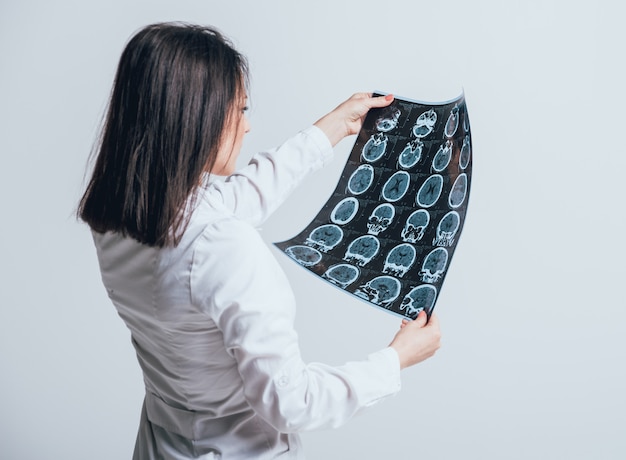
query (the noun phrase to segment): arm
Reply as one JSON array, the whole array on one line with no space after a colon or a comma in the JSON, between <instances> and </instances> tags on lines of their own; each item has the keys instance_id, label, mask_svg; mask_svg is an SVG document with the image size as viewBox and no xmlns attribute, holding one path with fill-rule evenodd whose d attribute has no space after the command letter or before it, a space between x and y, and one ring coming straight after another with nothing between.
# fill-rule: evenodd
<instances>
[{"instance_id":1,"label":"arm","mask_svg":"<svg viewBox=\"0 0 626 460\"><path fill-rule=\"evenodd\" d=\"M295 301L287 280L279 265L254 229L243 223L231 220L214 225L206 231L197 249L191 274L192 300L209 314L221 330L227 352L236 359L238 371L242 378L244 395L257 414L282 432L289 432L332 427L343 424L361 409L397 392L400 388L400 363L396 351L389 347L372 354L366 359L337 367L314 363L305 365L301 357L296 333L293 326ZM229 257L220 257L216 253L217 246Z\"/></svg>"},{"instance_id":2,"label":"arm","mask_svg":"<svg viewBox=\"0 0 626 460\"><path fill-rule=\"evenodd\" d=\"M292 138L279 147L268 152L255 155L247 166L229 177L224 182L214 181L209 190L210 195L225 205L238 218L256 226L260 225L288 197L290 193L306 176L329 162L332 157L332 147L345 137L358 132L366 115L370 108L388 106L394 98L390 95L373 98L370 93L357 93L319 120L311 127Z\"/></svg>"},{"instance_id":3,"label":"arm","mask_svg":"<svg viewBox=\"0 0 626 460\"><path fill-rule=\"evenodd\" d=\"M317 363L305 364L301 358L297 336L293 326L295 311L295 300L284 273L255 230L243 223L231 220L218 222L204 232L203 242L196 251L191 275L192 301L203 308L214 320L223 334L224 345L228 353L235 358L243 383L244 394L249 403L260 416L282 432L289 432L334 427L344 423L363 408L400 391L400 369L421 361L434 353L439 343L438 326L432 318L426 327L424 314L414 322L403 325L390 346L370 355L366 359L335 367Z\"/></svg>"},{"instance_id":4,"label":"arm","mask_svg":"<svg viewBox=\"0 0 626 460\"><path fill-rule=\"evenodd\" d=\"M218 201L224 205L239 219L245 221L254 226L258 226L268 218L289 195L292 190L309 174L319 169L332 159L332 147L328 139L321 130L315 127L310 127L293 137L277 148L254 156L246 167L228 177L225 181L213 181L207 191L210 198Z\"/></svg>"}]
</instances>

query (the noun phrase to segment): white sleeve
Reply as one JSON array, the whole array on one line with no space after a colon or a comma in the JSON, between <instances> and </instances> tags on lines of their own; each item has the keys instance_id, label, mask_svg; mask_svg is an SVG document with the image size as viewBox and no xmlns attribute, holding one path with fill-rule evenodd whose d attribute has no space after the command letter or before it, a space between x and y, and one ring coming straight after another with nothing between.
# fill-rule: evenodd
<instances>
[{"instance_id":1,"label":"white sleeve","mask_svg":"<svg viewBox=\"0 0 626 460\"><path fill-rule=\"evenodd\" d=\"M202 247L202 240L196 250L192 270L192 301L205 309L221 330L227 352L235 358L243 381L245 397L256 413L281 432L292 432L340 426L361 409L397 392L400 388L400 367L398 354L390 347L371 354L365 360L352 362L336 367L317 363L305 364L301 357L297 335L294 329L295 301L287 280L279 265L256 231L244 222L222 221L207 229L203 237L213 251L210 255ZM203 280L209 280L214 287L210 293L203 289ZM221 258L215 252L217 246L229 255Z\"/></svg>"},{"instance_id":2,"label":"white sleeve","mask_svg":"<svg viewBox=\"0 0 626 460\"><path fill-rule=\"evenodd\" d=\"M269 151L256 154L246 167L230 176L224 181L214 181L208 191L210 199L218 200L238 218L256 226L260 225L288 197L290 192L310 173L320 168L332 158L332 146L326 135L317 126L311 126L287 141L279 147Z\"/></svg>"}]
</instances>

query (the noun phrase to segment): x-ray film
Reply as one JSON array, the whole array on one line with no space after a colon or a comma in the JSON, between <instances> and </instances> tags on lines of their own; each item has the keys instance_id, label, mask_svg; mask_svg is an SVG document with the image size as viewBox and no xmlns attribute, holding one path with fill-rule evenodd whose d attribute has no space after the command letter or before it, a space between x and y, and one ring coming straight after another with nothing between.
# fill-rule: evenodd
<instances>
[{"instance_id":1,"label":"x-ray film","mask_svg":"<svg viewBox=\"0 0 626 460\"><path fill-rule=\"evenodd\" d=\"M310 224L298 236L275 245L297 263L346 292L388 312L413 319L424 309L430 316L435 305L465 221L471 182L472 150L470 127L464 95L444 103L431 104L397 98L386 108L370 110L366 118L333 194Z\"/></svg>"}]
</instances>

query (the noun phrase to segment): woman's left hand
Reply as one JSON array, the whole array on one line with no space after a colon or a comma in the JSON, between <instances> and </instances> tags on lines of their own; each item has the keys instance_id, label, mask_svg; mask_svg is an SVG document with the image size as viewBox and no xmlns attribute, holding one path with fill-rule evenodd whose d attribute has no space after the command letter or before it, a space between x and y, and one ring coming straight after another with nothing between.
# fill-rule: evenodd
<instances>
[{"instance_id":1,"label":"woman's left hand","mask_svg":"<svg viewBox=\"0 0 626 460\"><path fill-rule=\"evenodd\" d=\"M368 111L372 108L384 107L390 105L394 98L392 95L373 97L371 93L356 93L329 113L317 121L315 125L325 133L333 146L343 139L344 137L358 133L362 125L364 119Z\"/></svg>"}]
</instances>

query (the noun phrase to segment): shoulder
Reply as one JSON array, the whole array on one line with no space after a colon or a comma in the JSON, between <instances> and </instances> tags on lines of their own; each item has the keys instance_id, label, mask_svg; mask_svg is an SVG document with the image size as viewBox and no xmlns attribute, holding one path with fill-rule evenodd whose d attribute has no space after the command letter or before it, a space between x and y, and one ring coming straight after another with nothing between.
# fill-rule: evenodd
<instances>
[{"instance_id":1,"label":"shoulder","mask_svg":"<svg viewBox=\"0 0 626 460\"><path fill-rule=\"evenodd\" d=\"M239 218L215 196L214 183L202 189L196 198L196 204L184 235L188 239L193 252L199 256L204 254L209 255L216 252L221 255L225 252L239 251L245 253L245 248L254 247L264 244L262 239L254 227L245 221Z\"/></svg>"}]
</instances>

